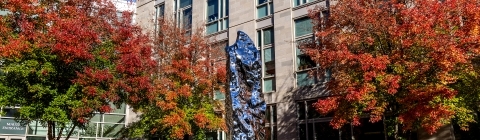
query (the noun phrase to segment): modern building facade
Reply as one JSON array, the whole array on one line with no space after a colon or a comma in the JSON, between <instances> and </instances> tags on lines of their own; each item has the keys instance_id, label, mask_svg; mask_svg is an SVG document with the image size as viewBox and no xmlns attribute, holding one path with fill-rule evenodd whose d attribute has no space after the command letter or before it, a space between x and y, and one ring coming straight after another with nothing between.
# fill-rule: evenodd
<instances>
[{"instance_id":1,"label":"modern building facade","mask_svg":"<svg viewBox=\"0 0 480 140\"><path fill-rule=\"evenodd\" d=\"M137 2L136 22L144 28L151 31L156 30L155 25L157 19L162 18L174 19L178 25L188 30L199 28L205 28L205 35L220 44L221 48L234 43L237 37L236 33L240 30L248 34L255 42L262 55L263 71L262 89L267 106L266 125L267 140L315 140L319 139L338 140L378 140L395 139L386 135L384 122L369 123L367 118L362 119L362 126L355 126L347 125L338 131L333 129L328 125L332 117L319 115L311 106L315 101L328 95L328 91L325 90L325 83L331 77L328 71L313 78L307 74L312 70L319 70L318 65L300 51L296 45L300 42L313 39L312 26L311 20L308 16L308 9L312 9L316 6L326 7L330 5L330 0L143 0ZM450 127L445 127L437 135L412 134L408 136L414 139L453 139ZM221 140L226 138L222 133L215 137L210 137L211 140ZM216 93L215 98L220 100L225 97L222 93ZM329 12L325 11L320 16L327 16Z\"/></svg>"}]
</instances>

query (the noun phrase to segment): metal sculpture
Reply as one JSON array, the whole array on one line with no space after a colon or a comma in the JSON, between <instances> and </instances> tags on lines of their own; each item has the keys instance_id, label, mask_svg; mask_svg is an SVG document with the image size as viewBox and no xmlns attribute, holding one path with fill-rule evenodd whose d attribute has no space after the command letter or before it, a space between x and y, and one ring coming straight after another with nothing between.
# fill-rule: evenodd
<instances>
[{"instance_id":1,"label":"metal sculpture","mask_svg":"<svg viewBox=\"0 0 480 140\"><path fill-rule=\"evenodd\" d=\"M260 53L257 49L248 35L241 31L238 31L236 43L226 48L228 60L227 65L229 84L229 94L227 94L226 102L227 118L227 124L229 128L229 134L233 140L263 140L265 135L264 124L266 105L261 92L261 72L262 74L261 66L262 66Z\"/></svg>"}]
</instances>

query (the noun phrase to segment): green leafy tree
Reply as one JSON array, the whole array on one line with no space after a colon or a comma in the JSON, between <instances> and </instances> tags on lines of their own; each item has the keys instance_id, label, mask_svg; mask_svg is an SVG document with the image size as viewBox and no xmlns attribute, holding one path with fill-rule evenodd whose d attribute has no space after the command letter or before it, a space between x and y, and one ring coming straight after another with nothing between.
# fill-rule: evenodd
<instances>
[{"instance_id":1,"label":"green leafy tree","mask_svg":"<svg viewBox=\"0 0 480 140\"><path fill-rule=\"evenodd\" d=\"M126 102L134 106L142 101L144 96L150 96L151 86L151 72L155 63L151 58L151 46L148 45L146 37L142 34L140 28L131 24L132 13L124 12L122 17L117 17L114 5L109 0L70 0L66 1L46 0L37 1L27 0L5 0L0 3L0 10L8 11L6 15L0 17L0 71L0 94L1 106L6 107L18 105L21 107L16 118L26 123L33 121L38 121L48 128L48 140L64 138L68 139L76 128L85 128L94 112L104 113L112 111L111 103L118 105ZM62 135L64 131L68 131L66 136Z\"/></svg>"}]
</instances>

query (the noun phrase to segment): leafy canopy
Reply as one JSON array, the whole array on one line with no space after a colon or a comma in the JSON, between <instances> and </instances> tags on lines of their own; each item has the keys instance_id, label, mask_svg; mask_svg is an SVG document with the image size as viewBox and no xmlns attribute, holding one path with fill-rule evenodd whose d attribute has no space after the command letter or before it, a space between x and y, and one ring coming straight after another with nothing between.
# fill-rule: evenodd
<instances>
[{"instance_id":1,"label":"leafy canopy","mask_svg":"<svg viewBox=\"0 0 480 140\"><path fill-rule=\"evenodd\" d=\"M19 113L16 117L26 123L33 121L38 121L48 128L48 139L54 139L53 128L64 128L68 125L73 125L70 134L76 126L82 129L96 111L102 113L112 111L111 103L118 105L125 102L135 105L145 96L151 96L152 85L150 76L155 63L150 57L152 52L145 36L141 32L140 28L131 24L132 13L124 12L122 17L117 17L116 10L113 4L107 0L69 0L65 1L47 0L8 0L0 2L0 10L6 11L7 15L0 16L0 68L1 72L0 79L0 106L5 107L20 105Z\"/></svg>"},{"instance_id":2,"label":"leafy canopy","mask_svg":"<svg viewBox=\"0 0 480 140\"><path fill-rule=\"evenodd\" d=\"M479 55L479 41L480 7L475 0L393 0L385 1L363 0L339 0L337 4L330 7L328 16L320 16L324 8L318 8L310 12L310 16L315 20L315 35L320 43L305 46L304 51L323 67L332 70L333 77L328 86L332 96L320 100L314 105L320 113L326 114L334 111L334 117L331 123L335 128L339 128L344 124L350 122L355 125L359 125L359 118L365 115L369 115L371 123L378 121L387 115L398 116L398 120L406 130L421 127L432 134L441 126L455 120L465 129L469 123L474 122L474 111L478 111L478 86L474 86L474 81L478 81L478 69L472 61Z\"/></svg>"}]
</instances>

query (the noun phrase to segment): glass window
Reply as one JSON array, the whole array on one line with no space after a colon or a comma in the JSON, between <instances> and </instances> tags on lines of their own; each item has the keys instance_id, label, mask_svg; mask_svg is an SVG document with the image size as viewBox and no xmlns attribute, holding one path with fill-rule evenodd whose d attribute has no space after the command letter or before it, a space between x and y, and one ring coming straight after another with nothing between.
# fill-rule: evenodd
<instances>
[{"instance_id":1,"label":"glass window","mask_svg":"<svg viewBox=\"0 0 480 140\"><path fill-rule=\"evenodd\" d=\"M315 78L311 76L309 76L308 71L304 71L302 72L297 72L297 86L300 87L304 86L313 85L315 82Z\"/></svg>"},{"instance_id":2,"label":"glass window","mask_svg":"<svg viewBox=\"0 0 480 140\"><path fill-rule=\"evenodd\" d=\"M305 104L303 101L297 103L298 110L297 114L298 120L304 120L306 115L306 111Z\"/></svg>"},{"instance_id":3,"label":"glass window","mask_svg":"<svg viewBox=\"0 0 480 140\"><path fill-rule=\"evenodd\" d=\"M165 6L164 4L160 4L160 5L155 6L155 22L154 20L155 26L155 31L159 30L158 29L158 20L163 19L164 15Z\"/></svg>"},{"instance_id":4,"label":"glass window","mask_svg":"<svg viewBox=\"0 0 480 140\"><path fill-rule=\"evenodd\" d=\"M313 29L312 30L313 26L311 19L309 17L306 17L302 18L295 20L295 37L303 36L304 35L311 34Z\"/></svg>"},{"instance_id":5,"label":"glass window","mask_svg":"<svg viewBox=\"0 0 480 140\"><path fill-rule=\"evenodd\" d=\"M275 83L275 50L273 46L274 39L273 34L273 28L265 28L267 29L262 29L258 31L257 32L257 42L262 55L263 67L263 76L262 74L263 80L263 84L262 89L263 87L263 92L270 92L275 91L276 86Z\"/></svg>"},{"instance_id":6,"label":"glass window","mask_svg":"<svg viewBox=\"0 0 480 140\"><path fill-rule=\"evenodd\" d=\"M337 130L330 126L331 116L332 115L322 116L314 109L315 108L311 105L319 99L313 99L315 100L301 101L297 102L298 108L299 108L297 112L299 115L298 122L298 132L300 140L340 140L353 140L351 139L360 140L386 140L386 135L383 122L381 121L374 123L369 122L369 118L361 118L360 121L361 124L358 126L351 126L350 124L346 124L341 128Z\"/></svg>"},{"instance_id":7,"label":"glass window","mask_svg":"<svg viewBox=\"0 0 480 140\"><path fill-rule=\"evenodd\" d=\"M293 0L294 2L294 6L298 6L309 2L316 1L314 0Z\"/></svg>"},{"instance_id":8,"label":"glass window","mask_svg":"<svg viewBox=\"0 0 480 140\"><path fill-rule=\"evenodd\" d=\"M273 78L265 78L264 80L264 84L263 89L264 87L264 92L270 92L274 91L276 85L275 84L275 79Z\"/></svg>"},{"instance_id":9,"label":"glass window","mask_svg":"<svg viewBox=\"0 0 480 140\"><path fill-rule=\"evenodd\" d=\"M18 115L18 108L3 108L2 111L4 114L1 115L1 117L14 117Z\"/></svg>"},{"instance_id":10,"label":"glass window","mask_svg":"<svg viewBox=\"0 0 480 140\"><path fill-rule=\"evenodd\" d=\"M192 21L192 8L189 8L183 11L183 27L186 29L191 29Z\"/></svg>"},{"instance_id":11,"label":"glass window","mask_svg":"<svg viewBox=\"0 0 480 140\"><path fill-rule=\"evenodd\" d=\"M206 8L207 14L206 18L207 22L206 27L207 28L206 33L209 34L224 30L228 28L228 0L207 0L207 10Z\"/></svg>"},{"instance_id":12,"label":"glass window","mask_svg":"<svg viewBox=\"0 0 480 140\"><path fill-rule=\"evenodd\" d=\"M277 131L276 117L277 117L276 110L276 105L274 104L270 104L272 105L267 105L266 111L266 115L265 117L266 121L265 126L265 140L276 140Z\"/></svg>"},{"instance_id":13,"label":"glass window","mask_svg":"<svg viewBox=\"0 0 480 140\"><path fill-rule=\"evenodd\" d=\"M104 123L106 124L101 124L101 135L102 133L101 137L117 137L121 136L120 130L121 131L124 127L125 129L125 125L123 124L116 124Z\"/></svg>"},{"instance_id":14,"label":"glass window","mask_svg":"<svg viewBox=\"0 0 480 140\"><path fill-rule=\"evenodd\" d=\"M207 3L207 18L208 22L213 21L219 18L219 12L218 14L219 5L218 0L208 0Z\"/></svg>"},{"instance_id":15,"label":"glass window","mask_svg":"<svg viewBox=\"0 0 480 140\"><path fill-rule=\"evenodd\" d=\"M264 49L264 76L266 77L270 77L275 75L275 69L274 52L273 48L266 48L268 49Z\"/></svg>"},{"instance_id":16,"label":"glass window","mask_svg":"<svg viewBox=\"0 0 480 140\"><path fill-rule=\"evenodd\" d=\"M46 140L46 137L32 136L28 136L27 135L26 140Z\"/></svg>"},{"instance_id":17,"label":"glass window","mask_svg":"<svg viewBox=\"0 0 480 140\"><path fill-rule=\"evenodd\" d=\"M225 93L223 93L219 90L215 90L214 92L215 92L214 96L214 100L224 100L225 98Z\"/></svg>"},{"instance_id":18,"label":"glass window","mask_svg":"<svg viewBox=\"0 0 480 140\"><path fill-rule=\"evenodd\" d=\"M117 123L124 123L125 121L125 115L112 115L104 114L104 121L102 122Z\"/></svg>"},{"instance_id":19,"label":"glass window","mask_svg":"<svg viewBox=\"0 0 480 140\"><path fill-rule=\"evenodd\" d=\"M257 7L257 18L262 18L267 16L273 14L273 4L272 0L258 0Z\"/></svg>"},{"instance_id":20,"label":"glass window","mask_svg":"<svg viewBox=\"0 0 480 140\"><path fill-rule=\"evenodd\" d=\"M192 0L180 0L180 7L178 8L183 8L192 4Z\"/></svg>"},{"instance_id":21,"label":"glass window","mask_svg":"<svg viewBox=\"0 0 480 140\"><path fill-rule=\"evenodd\" d=\"M174 14L178 27L182 27L186 31L185 35L189 36L191 35L192 23L192 5L191 7L192 1L190 0L176 0L175 5L175 10Z\"/></svg>"}]
</instances>

